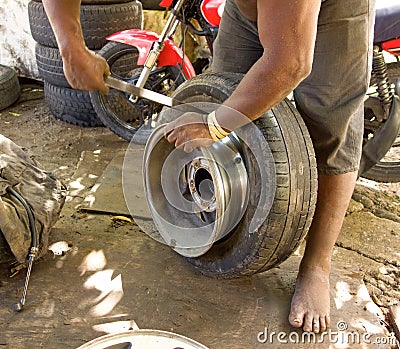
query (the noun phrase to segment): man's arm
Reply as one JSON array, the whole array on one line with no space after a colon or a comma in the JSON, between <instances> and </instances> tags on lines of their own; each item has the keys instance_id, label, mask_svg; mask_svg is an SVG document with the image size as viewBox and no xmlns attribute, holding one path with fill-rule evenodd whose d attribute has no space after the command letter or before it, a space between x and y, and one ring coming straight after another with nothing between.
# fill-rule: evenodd
<instances>
[{"instance_id":1,"label":"man's arm","mask_svg":"<svg viewBox=\"0 0 400 349\"><path fill-rule=\"evenodd\" d=\"M276 0L257 0L258 18L257 22L260 41L264 49L264 54L253 66L244 77L234 92L223 105L235 109L253 121L284 99L311 72L319 12L321 4L320 0L292 0L288 1ZM241 126L232 120L232 114L221 108L221 112L217 114L218 122L224 127L231 130Z\"/></svg>"},{"instance_id":2,"label":"man's arm","mask_svg":"<svg viewBox=\"0 0 400 349\"><path fill-rule=\"evenodd\" d=\"M255 120L282 100L311 72L321 0L257 0L257 23L260 41L264 49L263 55L246 74L233 93L216 112L216 118L221 127L227 130L232 131L242 126L250 120ZM171 123L164 129L169 142L174 143L176 147L183 147L185 151L198 146L207 146L211 137L207 126L199 127L203 119L199 115L196 124L194 121L192 126L188 126L184 115ZM191 121L194 115L190 115Z\"/></svg>"},{"instance_id":3,"label":"man's arm","mask_svg":"<svg viewBox=\"0 0 400 349\"><path fill-rule=\"evenodd\" d=\"M73 88L89 91L92 90L99 90L104 93L108 92L108 88L104 83L103 76L109 74L109 68L105 60L101 57L96 55L86 47L83 36L80 21L80 0L43 0L43 4L56 37L58 45L63 61L65 75L68 81Z\"/></svg>"}]
</instances>

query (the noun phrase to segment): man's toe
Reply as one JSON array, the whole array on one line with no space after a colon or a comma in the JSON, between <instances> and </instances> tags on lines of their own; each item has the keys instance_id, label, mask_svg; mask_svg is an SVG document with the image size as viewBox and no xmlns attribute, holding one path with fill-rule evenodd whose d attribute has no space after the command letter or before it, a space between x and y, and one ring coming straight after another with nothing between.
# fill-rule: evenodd
<instances>
[{"instance_id":1,"label":"man's toe","mask_svg":"<svg viewBox=\"0 0 400 349\"><path fill-rule=\"evenodd\" d=\"M304 318L303 330L306 332L312 332L313 330L313 322L314 318L310 314L306 314Z\"/></svg>"},{"instance_id":2,"label":"man's toe","mask_svg":"<svg viewBox=\"0 0 400 349\"><path fill-rule=\"evenodd\" d=\"M327 328L326 319L323 315L320 319L320 331L322 332L326 331Z\"/></svg>"},{"instance_id":3,"label":"man's toe","mask_svg":"<svg viewBox=\"0 0 400 349\"><path fill-rule=\"evenodd\" d=\"M300 312L291 312L289 316L289 321L292 326L298 328L302 327L303 323L304 314Z\"/></svg>"},{"instance_id":4,"label":"man's toe","mask_svg":"<svg viewBox=\"0 0 400 349\"><path fill-rule=\"evenodd\" d=\"M321 324L320 325L320 320L319 316L317 316L313 318L313 322L312 323L313 327L313 331L314 333L318 333L320 332Z\"/></svg>"}]
</instances>

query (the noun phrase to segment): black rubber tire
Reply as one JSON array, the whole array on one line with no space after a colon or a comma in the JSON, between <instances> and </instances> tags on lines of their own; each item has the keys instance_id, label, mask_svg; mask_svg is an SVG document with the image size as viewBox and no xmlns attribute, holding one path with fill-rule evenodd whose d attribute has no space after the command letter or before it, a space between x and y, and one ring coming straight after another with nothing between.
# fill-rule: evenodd
<instances>
[{"instance_id":1,"label":"black rubber tire","mask_svg":"<svg viewBox=\"0 0 400 349\"><path fill-rule=\"evenodd\" d=\"M96 91L90 92L92 104L99 118L103 124L120 137L125 140L130 141L135 134L138 128L142 125L141 118L143 118L143 110L152 110L151 114L157 114L163 107L143 99L139 99L135 105L128 101L129 96L112 89L106 96ZM98 54L105 58L110 67L111 75L125 79L129 79L132 83L138 77L143 67L136 65L138 54L137 48L129 45L115 42L110 42L101 49ZM162 84L159 78L163 76L168 78L168 86L173 85L172 81L176 81L176 85L180 85L184 81L177 68L168 66L153 70L145 87L158 92L163 92L155 87L150 85L152 81L158 81L163 90L166 85ZM171 94L174 88L167 93Z\"/></svg>"},{"instance_id":2,"label":"black rubber tire","mask_svg":"<svg viewBox=\"0 0 400 349\"><path fill-rule=\"evenodd\" d=\"M62 87L53 85L45 81L44 84L44 92L47 105L55 118L62 120L71 124L82 126L103 126L92 106L88 92Z\"/></svg>"},{"instance_id":3,"label":"black rubber tire","mask_svg":"<svg viewBox=\"0 0 400 349\"><path fill-rule=\"evenodd\" d=\"M400 79L400 61L396 62L392 62L387 65L389 79L392 81L397 80L395 79Z\"/></svg>"},{"instance_id":4,"label":"black rubber tire","mask_svg":"<svg viewBox=\"0 0 400 349\"><path fill-rule=\"evenodd\" d=\"M63 64L61 56L58 48L49 47L36 43L35 50L36 60L38 67L39 72L41 77L50 84L58 86L71 88L64 74L63 68Z\"/></svg>"},{"instance_id":5,"label":"black rubber tire","mask_svg":"<svg viewBox=\"0 0 400 349\"><path fill-rule=\"evenodd\" d=\"M159 6L161 0L141 0L142 5L144 10L165 10L165 8Z\"/></svg>"},{"instance_id":6,"label":"black rubber tire","mask_svg":"<svg viewBox=\"0 0 400 349\"><path fill-rule=\"evenodd\" d=\"M366 172L362 174L362 177L379 182L386 183L395 183L400 182L400 133L397 142L393 146L391 150L394 150L398 153L399 157L398 161L381 161ZM400 79L400 62L388 63L388 74L390 81L394 81Z\"/></svg>"},{"instance_id":7,"label":"black rubber tire","mask_svg":"<svg viewBox=\"0 0 400 349\"><path fill-rule=\"evenodd\" d=\"M385 162L380 162L365 173L361 175L363 177L377 182L386 183L396 183L400 182L400 161L396 161L395 163L392 162L386 165Z\"/></svg>"},{"instance_id":8,"label":"black rubber tire","mask_svg":"<svg viewBox=\"0 0 400 349\"><path fill-rule=\"evenodd\" d=\"M397 153L398 156L396 161L381 161L366 172L361 175L363 177L377 182L386 183L396 183L400 182L400 132L395 142L389 152L393 151Z\"/></svg>"},{"instance_id":9,"label":"black rubber tire","mask_svg":"<svg viewBox=\"0 0 400 349\"><path fill-rule=\"evenodd\" d=\"M63 67L63 62L58 48L49 47L36 43L35 50L36 60L38 67L39 73L42 79L53 85L71 88L64 74Z\"/></svg>"},{"instance_id":10,"label":"black rubber tire","mask_svg":"<svg viewBox=\"0 0 400 349\"><path fill-rule=\"evenodd\" d=\"M0 110L4 109L8 107L17 101L20 95L21 91L19 82L18 77L15 71L11 67L5 66L0 64Z\"/></svg>"},{"instance_id":11,"label":"black rubber tire","mask_svg":"<svg viewBox=\"0 0 400 349\"><path fill-rule=\"evenodd\" d=\"M267 217L258 230L250 234L244 233L242 227L248 227L258 201L260 181L248 149L244 149L245 160L248 164L250 199L247 210L238 226L227 237L215 243L207 253L199 257L186 259L204 275L221 278L232 278L250 275L265 271L276 266L288 258L296 249L305 236L311 223L315 208L317 188L317 175L315 155L308 131L298 112L289 101L285 100L272 109L272 114L266 113L255 122L269 144L274 160L276 169L277 187L272 207ZM210 102L221 103L232 93L242 78L241 74L227 73L229 74L205 74L197 76L180 86L173 95L177 100L185 102ZM257 141L259 136L249 137ZM263 159L257 159L261 166Z\"/></svg>"},{"instance_id":12,"label":"black rubber tire","mask_svg":"<svg viewBox=\"0 0 400 349\"><path fill-rule=\"evenodd\" d=\"M133 28L141 28L143 21L142 4L137 1L131 1L126 3L109 5L108 4L100 5L81 5L80 14L82 29L85 42L88 48L94 50L98 50L107 43L106 37L111 34L123 30ZM29 1L28 10L31 33L35 41L42 45L57 48L57 43L42 3L34 1Z\"/></svg>"}]
</instances>

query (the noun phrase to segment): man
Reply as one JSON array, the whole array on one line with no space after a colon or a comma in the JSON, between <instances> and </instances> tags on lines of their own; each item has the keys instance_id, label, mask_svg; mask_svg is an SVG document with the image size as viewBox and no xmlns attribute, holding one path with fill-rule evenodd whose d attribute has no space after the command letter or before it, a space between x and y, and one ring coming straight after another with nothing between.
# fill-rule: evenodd
<instances>
[{"instance_id":1,"label":"man","mask_svg":"<svg viewBox=\"0 0 400 349\"><path fill-rule=\"evenodd\" d=\"M311 134L317 158L319 184L316 211L308 234L305 252L301 262L288 320L293 326L316 332L325 331L330 322L329 278L333 248L341 227L355 184L361 152L363 125L363 99L368 86L369 78L374 11L373 0L355 0L350 3L346 0L227 0L215 48L213 71L229 71L246 73L238 87L224 105L236 110L253 120L278 103L293 90L297 106ZM85 48L79 22L79 0L42 0L54 30L63 59L65 75L74 88L85 90L97 89L105 93L108 89L103 82L103 75L110 73L106 62ZM216 137L200 115L190 113L183 116L167 126L166 139L189 152L193 147L211 144ZM215 122L224 130L232 130L239 126L221 108L216 111Z\"/></svg>"}]
</instances>

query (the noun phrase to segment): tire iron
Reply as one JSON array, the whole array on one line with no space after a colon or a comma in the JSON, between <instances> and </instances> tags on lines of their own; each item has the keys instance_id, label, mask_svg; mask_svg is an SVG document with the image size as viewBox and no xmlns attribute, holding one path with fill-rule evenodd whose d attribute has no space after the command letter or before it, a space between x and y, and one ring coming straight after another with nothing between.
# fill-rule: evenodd
<instances>
[{"instance_id":1,"label":"tire iron","mask_svg":"<svg viewBox=\"0 0 400 349\"><path fill-rule=\"evenodd\" d=\"M166 106L171 107L181 104L172 98L168 96L153 91L148 89L138 87L132 84L122 80L120 80L110 76L106 76L104 79L106 85L114 89L127 93L132 94L141 98L144 98L152 101Z\"/></svg>"}]
</instances>

